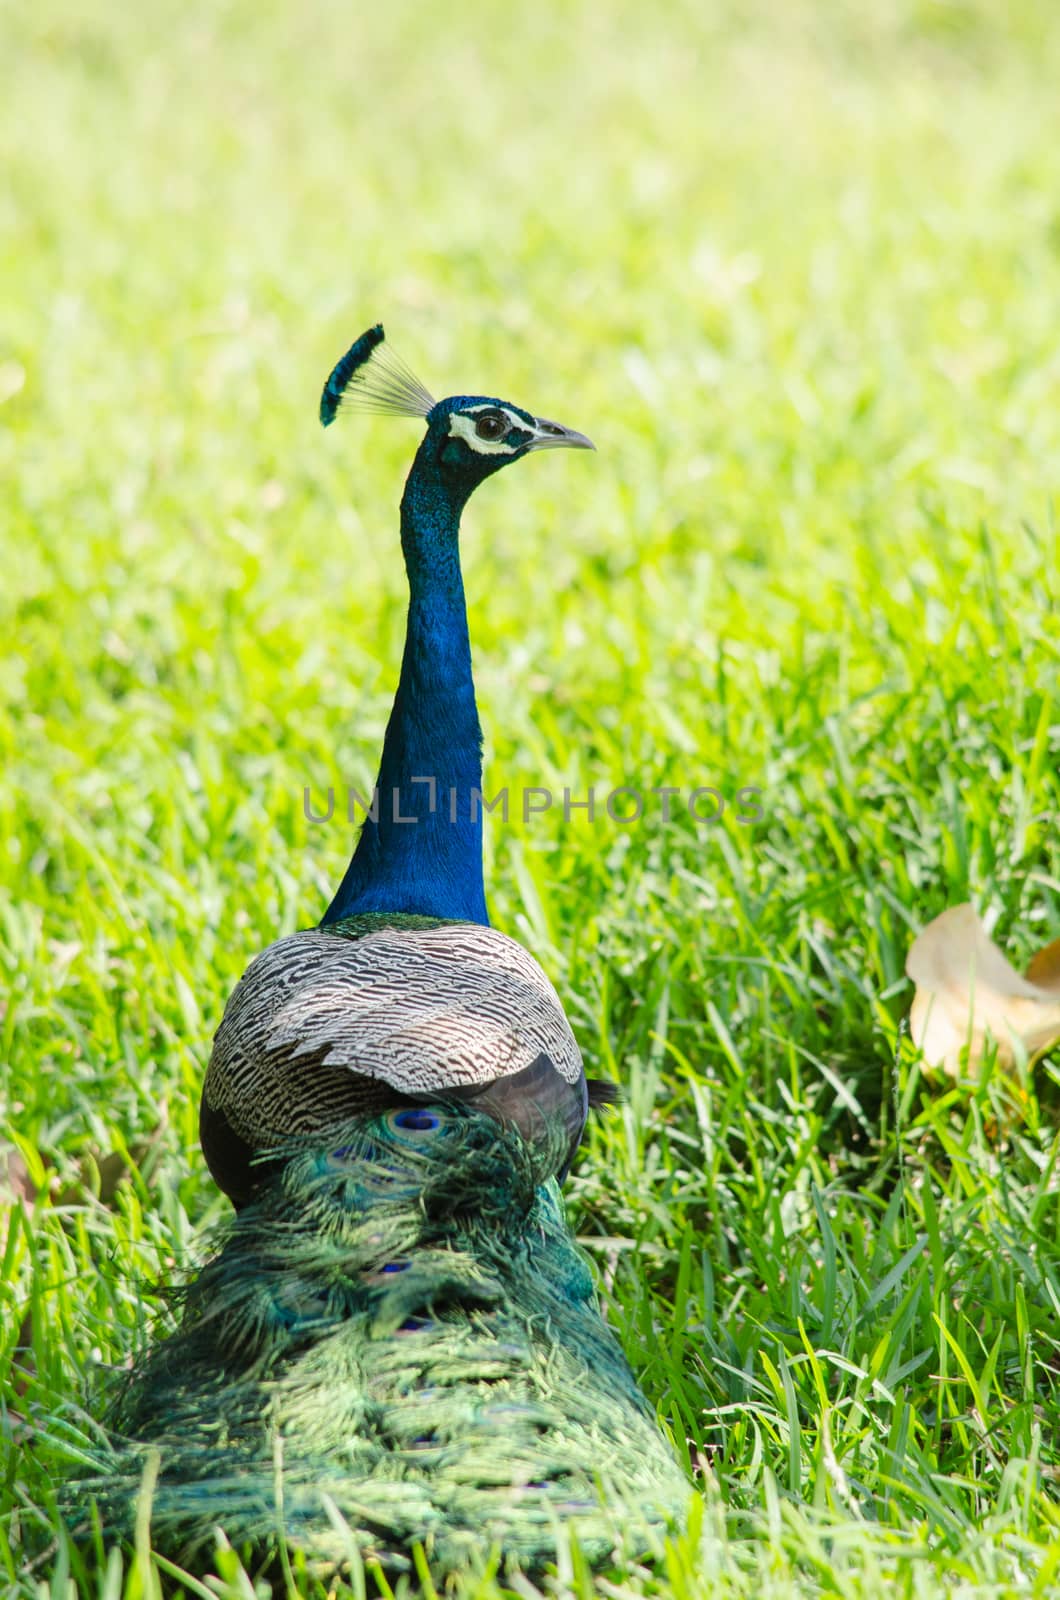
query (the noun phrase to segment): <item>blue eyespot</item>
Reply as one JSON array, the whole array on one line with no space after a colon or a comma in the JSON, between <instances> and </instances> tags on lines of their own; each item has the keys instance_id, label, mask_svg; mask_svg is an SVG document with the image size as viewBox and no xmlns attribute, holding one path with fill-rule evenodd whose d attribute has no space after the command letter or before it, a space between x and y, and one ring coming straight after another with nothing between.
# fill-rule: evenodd
<instances>
[{"instance_id":1,"label":"blue eyespot","mask_svg":"<svg viewBox=\"0 0 1060 1600\"><path fill-rule=\"evenodd\" d=\"M436 1326L431 1319L415 1316L410 1316L395 1330L399 1333L409 1333L425 1331Z\"/></svg>"},{"instance_id":2,"label":"blue eyespot","mask_svg":"<svg viewBox=\"0 0 1060 1600\"><path fill-rule=\"evenodd\" d=\"M394 1127L407 1131L421 1133L433 1133L441 1127L441 1119L437 1113L425 1108L411 1108L393 1114L392 1123Z\"/></svg>"},{"instance_id":3,"label":"blue eyespot","mask_svg":"<svg viewBox=\"0 0 1060 1600\"><path fill-rule=\"evenodd\" d=\"M364 1161L371 1161L377 1158L378 1151L375 1145L367 1141L361 1141L355 1144L348 1144L331 1151L332 1160L341 1161L349 1161L354 1159Z\"/></svg>"},{"instance_id":4,"label":"blue eyespot","mask_svg":"<svg viewBox=\"0 0 1060 1600\"><path fill-rule=\"evenodd\" d=\"M385 1263L376 1269L364 1269L361 1274L362 1280L366 1285L381 1285L391 1276L405 1272L411 1267L412 1261L405 1259L399 1259L394 1261Z\"/></svg>"}]
</instances>

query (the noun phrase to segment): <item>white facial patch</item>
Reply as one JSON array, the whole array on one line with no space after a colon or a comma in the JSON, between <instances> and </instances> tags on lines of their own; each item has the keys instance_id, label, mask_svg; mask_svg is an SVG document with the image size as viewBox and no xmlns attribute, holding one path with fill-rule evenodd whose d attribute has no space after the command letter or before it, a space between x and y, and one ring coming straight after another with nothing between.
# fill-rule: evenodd
<instances>
[{"instance_id":1,"label":"white facial patch","mask_svg":"<svg viewBox=\"0 0 1060 1600\"><path fill-rule=\"evenodd\" d=\"M525 422L501 406L483 405L472 410L452 413L450 417L449 436L463 439L476 452L486 455L514 455L518 447L507 444L503 439L489 440L481 438L475 431L475 419L482 412L501 412L508 418L509 426L527 431Z\"/></svg>"}]
</instances>

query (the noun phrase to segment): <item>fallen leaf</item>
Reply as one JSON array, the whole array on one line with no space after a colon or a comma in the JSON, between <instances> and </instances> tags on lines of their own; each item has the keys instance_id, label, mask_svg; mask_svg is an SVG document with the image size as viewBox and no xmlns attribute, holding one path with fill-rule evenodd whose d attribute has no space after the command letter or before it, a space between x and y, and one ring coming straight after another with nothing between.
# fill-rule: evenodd
<instances>
[{"instance_id":1,"label":"fallen leaf","mask_svg":"<svg viewBox=\"0 0 1060 1600\"><path fill-rule=\"evenodd\" d=\"M967 1046L967 1071L974 1075L991 1040L996 1047L998 1064L1011 1069L1021 1051L1031 1061L1060 1039L1060 939L1037 953L1024 977L1017 972L986 933L972 905L966 904L950 908L930 923L916 939L907 957L906 972L917 987L910 1013L910 1032L927 1065L959 1076L962 1050Z\"/></svg>"},{"instance_id":2,"label":"fallen leaf","mask_svg":"<svg viewBox=\"0 0 1060 1600\"><path fill-rule=\"evenodd\" d=\"M1034 956L1028 967L1026 975L1027 979L1040 987L1060 994L1060 938L1046 946Z\"/></svg>"},{"instance_id":3,"label":"fallen leaf","mask_svg":"<svg viewBox=\"0 0 1060 1600\"><path fill-rule=\"evenodd\" d=\"M3 1145L0 1149L0 1203L10 1206L21 1200L31 1207L36 1197L37 1189L30 1175L28 1165L22 1153L13 1146Z\"/></svg>"}]
</instances>

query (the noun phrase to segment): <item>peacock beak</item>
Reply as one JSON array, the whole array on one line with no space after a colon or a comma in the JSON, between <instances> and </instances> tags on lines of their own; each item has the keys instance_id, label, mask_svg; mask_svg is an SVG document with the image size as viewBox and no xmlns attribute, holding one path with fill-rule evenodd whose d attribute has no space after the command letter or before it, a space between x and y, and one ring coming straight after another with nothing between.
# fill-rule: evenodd
<instances>
[{"instance_id":1,"label":"peacock beak","mask_svg":"<svg viewBox=\"0 0 1060 1600\"><path fill-rule=\"evenodd\" d=\"M534 419L535 434L531 442L527 447L528 451L556 448L570 448L595 450L595 446L589 438L581 433L554 422L539 417Z\"/></svg>"}]
</instances>

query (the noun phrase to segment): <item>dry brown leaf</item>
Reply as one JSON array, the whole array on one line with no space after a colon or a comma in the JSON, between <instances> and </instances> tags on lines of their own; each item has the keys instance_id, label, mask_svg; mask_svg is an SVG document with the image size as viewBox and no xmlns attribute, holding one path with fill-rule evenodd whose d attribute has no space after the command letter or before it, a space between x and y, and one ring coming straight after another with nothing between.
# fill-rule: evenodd
<instances>
[{"instance_id":1,"label":"dry brown leaf","mask_svg":"<svg viewBox=\"0 0 1060 1600\"><path fill-rule=\"evenodd\" d=\"M1060 995L1060 938L1037 952L1029 964L1026 975L1028 980L1042 988Z\"/></svg>"},{"instance_id":2,"label":"dry brown leaf","mask_svg":"<svg viewBox=\"0 0 1060 1600\"><path fill-rule=\"evenodd\" d=\"M996 1045L998 1064L1012 1068L1021 1049L1031 1061L1060 1039L1060 941L1055 941L1037 954L1024 977L1019 974L987 935L972 905L966 904L950 908L932 921L916 939L907 957L906 972L917 987L909 1017L912 1037L928 1065L959 1076L962 1049L968 1045L967 1071L974 1076L990 1040Z\"/></svg>"},{"instance_id":3,"label":"dry brown leaf","mask_svg":"<svg viewBox=\"0 0 1060 1600\"><path fill-rule=\"evenodd\" d=\"M36 1197L37 1189L30 1175L28 1164L19 1150L11 1145L0 1146L0 1205L13 1206L21 1200L31 1208Z\"/></svg>"}]
</instances>

